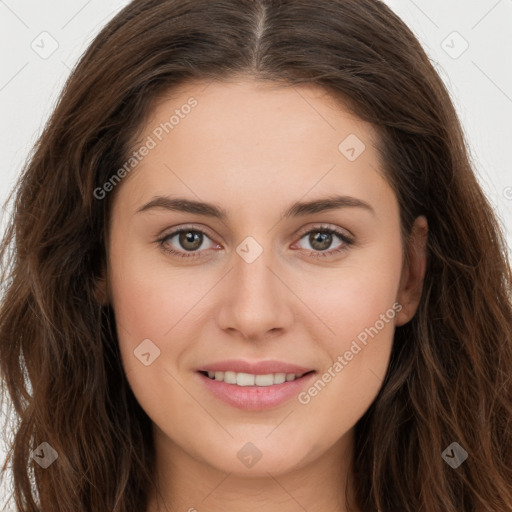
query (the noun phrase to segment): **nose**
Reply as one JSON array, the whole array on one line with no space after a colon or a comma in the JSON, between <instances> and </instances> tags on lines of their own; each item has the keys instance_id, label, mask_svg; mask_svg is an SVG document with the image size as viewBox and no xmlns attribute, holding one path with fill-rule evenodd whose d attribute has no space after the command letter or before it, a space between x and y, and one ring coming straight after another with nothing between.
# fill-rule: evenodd
<instances>
[{"instance_id":1,"label":"nose","mask_svg":"<svg viewBox=\"0 0 512 512\"><path fill-rule=\"evenodd\" d=\"M270 250L264 250L257 259L249 263L237 254L233 254L233 268L227 275L223 286L221 290L220 305L217 311L217 321L220 328L231 333L238 333L246 339L256 341L274 335L279 331L287 331L294 321L292 307L293 293L290 288L292 283L287 283L285 277L272 257Z\"/></svg>"}]
</instances>

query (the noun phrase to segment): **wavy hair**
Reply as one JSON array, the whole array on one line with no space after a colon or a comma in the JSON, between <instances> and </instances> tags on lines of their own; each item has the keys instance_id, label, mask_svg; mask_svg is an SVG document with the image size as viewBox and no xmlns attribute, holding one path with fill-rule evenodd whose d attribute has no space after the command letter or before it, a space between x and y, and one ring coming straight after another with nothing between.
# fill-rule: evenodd
<instances>
[{"instance_id":1,"label":"wavy hair","mask_svg":"<svg viewBox=\"0 0 512 512\"><path fill-rule=\"evenodd\" d=\"M114 192L99 201L94 194L122 166L141 127L157 97L188 81L236 79L242 76L288 85L317 84L377 129L385 177L397 195L404 243L416 216L425 215L429 224L426 271L420 305L411 322L396 328L389 367L379 394L356 426L354 465L357 502L363 512L510 512L512 508L512 340L511 267L502 228L475 175L463 132L446 88L414 34L383 2L368 0L134 0L101 30L70 75L55 109L28 160L14 189L14 207L0 247L4 291L0 311L0 372L3 402L9 396L15 419L4 472L12 474L14 500L20 512L128 512L145 510L155 462L150 420L138 404L123 373L112 307L98 302L95 288L106 260L106 234ZM58 461L45 471L31 460L31 451L45 441L59 453ZM441 453L455 441L468 452L468 459L455 470L444 461Z\"/></svg>"}]
</instances>

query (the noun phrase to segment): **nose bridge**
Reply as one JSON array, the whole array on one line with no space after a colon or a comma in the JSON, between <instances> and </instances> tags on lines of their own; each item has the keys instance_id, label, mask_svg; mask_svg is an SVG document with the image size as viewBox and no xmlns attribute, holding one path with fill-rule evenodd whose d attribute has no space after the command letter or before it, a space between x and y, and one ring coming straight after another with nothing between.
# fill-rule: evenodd
<instances>
[{"instance_id":1,"label":"nose bridge","mask_svg":"<svg viewBox=\"0 0 512 512\"><path fill-rule=\"evenodd\" d=\"M233 257L233 270L229 274L229 285L223 298L219 319L222 329L233 328L239 331L246 337L257 338L274 329L286 327L291 320L292 316L286 296L286 288L275 274L280 272L276 268L274 255L268 238L265 246L252 237L248 237L239 244Z\"/></svg>"},{"instance_id":2,"label":"nose bridge","mask_svg":"<svg viewBox=\"0 0 512 512\"><path fill-rule=\"evenodd\" d=\"M239 302L245 302L262 301L265 303L257 306L261 306L270 301L275 300L279 294L278 285L278 281L273 273L269 268L275 267L275 260L272 250L271 244L268 238L264 244L260 244L254 237L247 237L244 241L240 243L236 250L236 255L234 258L234 271L233 275L234 283L234 290Z\"/></svg>"}]
</instances>

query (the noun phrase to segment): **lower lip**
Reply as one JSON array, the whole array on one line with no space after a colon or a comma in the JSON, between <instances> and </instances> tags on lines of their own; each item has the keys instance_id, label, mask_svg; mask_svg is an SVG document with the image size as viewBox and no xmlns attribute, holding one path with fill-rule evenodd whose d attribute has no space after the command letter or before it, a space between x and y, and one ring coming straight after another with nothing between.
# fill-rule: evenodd
<instances>
[{"instance_id":1,"label":"lower lip","mask_svg":"<svg viewBox=\"0 0 512 512\"><path fill-rule=\"evenodd\" d=\"M307 385L314 376L315 372L310 373L292 381L287 381L281 384L277 384L269 386L240 386L211 379L198 371L199 377L210 392L219 399L231 406L246 410L261 410L273 408L283 404L293 397L298 395L303 388Z\"/></svg>"}]
</instances>

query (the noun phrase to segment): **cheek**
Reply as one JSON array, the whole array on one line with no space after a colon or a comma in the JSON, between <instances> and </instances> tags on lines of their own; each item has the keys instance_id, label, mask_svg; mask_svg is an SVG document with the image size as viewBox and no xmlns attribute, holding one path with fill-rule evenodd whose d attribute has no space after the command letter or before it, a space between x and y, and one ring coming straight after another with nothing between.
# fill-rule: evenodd
<instances>
[{"instance_id":1,"label":"cheek","mask_svg":"<svg viewBox=\"0 0 512 512\"><path fill-rule=\"evenodd\" d=\"M376 327L383 339L392 337L394 321L400 306L395 304L401 275L402 261L402 249L398 231L382 235L370 245L353 251L337 268L327 269L296 280L297 286L297 293L322 322L320 326L323 344L333 358L348 349L352 340L358 337L363 341L369 329L377 335L372 327Z\"/></svg>"},{"instance_id":2,"label":"cheek","mask_svg":"<svg viewBox=\"0 0 512 512\"><path fill-rule=\"evenodd\" d=\"M372 403L378 393L387 370L393 341L395 317L401 308L396 299L401 274L402 256L399 236L388 238L386 243L381 243L348 259L347 264L330 275L326 282L317 279L313 287L313 282L303 283L302 296L307 298L309 307L321 318L326 329L322 328L322 338L312 332L310 336L319 338L323 349L328 356L325 360L322 372L310 388L299 398L299 402L307 409L309 418L315 418L314 424L323 423L333 426L328 431L333 441L339 433L351 428Z\"/></svg>"},{"instance_id":3,"label":"cheek","mask_svg":"<svg viewBox=\"0 0 512 512\"><path fill-rule=\"evenodd\" d=\"M150 361L160 351L161 356L168 349L163 342L170 337L172 328L185 313L186 301L183 300L183 283L173 286L176 282L172 277L163 275L164 268L149 263L147 253L118 240L113 240L111 254L110 282L121 356L127 376L135 369L137 374L145 367L137 357L139 347L144 342L151 351ZM156 358L150 367L160 366L162 358ZM180 348L173 342L173 349L179 352Z\"/></svg>"},{"instance_id":4,"label":"cheek","mask_svg":"<svg viewBox=\"0 0 512 512\"><path fill-rule=\"evenodd\" d=\"M187 303L197 295L193 287L187 286L185 277L187 270L172 268L164 263L165 259L160 253L158 247L140 247L126 243L121 239L112 241L110 278L113 302L115 306L116 318L124 327L126 331L149 337L151 335L160 340L176 321L176 317L182 316Z\"/></svg>"},{"instance_id":5,"label":"cheek","mask_svg":"<svg viewBox=\"0 0 512 512\"><path fill-rule=\"evenodd\" d=\"M396 294L400 273L398 269L380 272L376 267L372 268L361 268L359 272L354 269L350 276L346 276L342 285L337 291L333 291L324 298L327 302L326 321L331 325L335 335L333 336L334 344L338 350L343 349L347 342L356 338L364 342L365 335L371 328L372 334L389 338L396 314L396 305L393 309L396 299ZM373 327L376 327L379 333L375 333Z\"/></svg>"},{"instance_id":6,"label":"cheek","mask_svg":"<svg viewBox=\"0 0 512 512\"><path fill-rule=\"evenodd\" d=\"M395 318L401 306L395 302L401 273L401 247L399 237L393 243L381 244L373 250L367 252L340 273L338 286L332 286L319 302L319 310L323 308L322 317L335 333L324 338L324 347L329 357L321 375L299 399L308 412L309 418L334 426L326 432L333 442L338 434L351 428L366 411L378 394L388 367L393 342Z\"/></svg>"},{"instance_id":7,"label":"cheek","mask_svg":"<svg viewBox=\"0 0 512 512\"><path fill-rule=\"evenodd\" d=\"M150 265L146 255L131 248L118 245L112 252L112 259L115 263L111 269L110 278L119 344L120 353L125 374L136 399L154 423L169 426L169 417L176 417L176 409L180 410L180 420L177 427L193 423L197 418L198 412L186 391L178 383L180 379L177 369L182 353L186 350L188 339L184 331L191 328L190 319L193 315L193 311L187 315L199 298L194 299L199 292L192 287L188 289L183 279L177 279L177 271L169 275L167 269L161 265ZM182 290L189 290L186 294Z\"/></svg>"}]
</instances>

